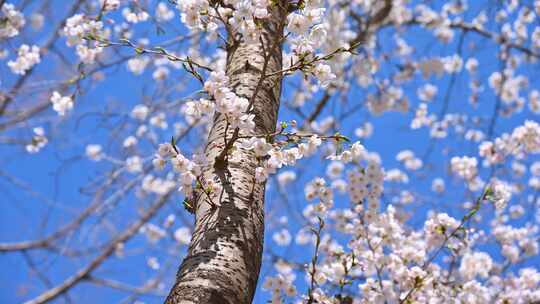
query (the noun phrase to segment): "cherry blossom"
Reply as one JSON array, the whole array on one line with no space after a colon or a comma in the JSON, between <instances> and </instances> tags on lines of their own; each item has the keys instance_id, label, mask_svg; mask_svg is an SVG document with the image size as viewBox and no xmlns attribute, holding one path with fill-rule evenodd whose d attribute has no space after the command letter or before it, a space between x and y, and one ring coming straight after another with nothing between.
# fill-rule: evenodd
<instances>
[{"instance_id":1,"label":"cherry blossom","mask_svg":"<svg viewBox=\"0 0 540 304\"><path fill-rule=\"evenodd\" d=\"M54 91L50 99L50 101L53 105L53 110L59 114L57 115L64 116L65 116L68 112L72 110L74 104L72 98L68 96L64 96L60 95L60 93L56 91Z\"/></svg>"},{"instance_id":2,"label":"cherry blossom","mask_svg":"<svg viewBox=\"0 0 540 304\"><path fill-rule=\"evenodd\" d=\"M0 38L4 39L5 38L9 38L17 36L19 34L19 30L24 26L26 22L24 16L20 11L16 10L14 5L10 3L3 3L0 10L2 14L3 23L0 29Z\"/></svg>"},{"instance_id":3,"label":"cherry blossom","mask_svg":"<svg viewBox=\"0 0 540 304\"><path fill-rule=\"evenodd\" d=\"M14 74L24 75L30 69L41 61L40 58L39 49L36 45L30 46L24 44L19 47L18 52L18 58L14 61L8 61L7 65L8 65L11 70Z\"/></svg>"},{"instance_id":4,"label":"cherry blossom","mask_svg":"<svg viewBox=\"0 0 540 304\"><path fill-rule=\"evenodd\" d=\"M13 238L25 240L17 243L0 242L0 252L25 252L20 261L47 277L41 264L31 264L38 249L45 264L53 259L62 271L83 262L82 272L67 273L59 285L32 288L39 298L77 297L71 286L93 291L106 286L139 296L166 296L166 291L202 267L205 277L190 286L220 287L211 278L217 274L232 287L250 274L250 281L238 288L250 294L241 302L302 303L532 303L540 301L540 274L536 266L539 254L540 188L540 96L535 75L540 53L540 0L526 4L513 0L495 6L471 1L307 1L231 0L137 1L101 0L74 6L70 14L51 12L57 7L2 3L0 18L1 59L8 74L0 82L0 142L10 154L25 160L13 170L8 162L0 180L14 197L47 204L43 219L52 216L43 233L13 231ZM45 158L48 171L58 161L54 183L76 183L76 200L60 186L50 199L34 181L42 177ZM129 285L107 278L116 267L128 261L138 261L142 269L128 269ZM248 255L230 254L237 245L250 249ZM250 286L258 277L262 291ZM33 220L40 208L25 216ZM205 264L193 265L203 255Z\"/></svg>"}]
</instances>

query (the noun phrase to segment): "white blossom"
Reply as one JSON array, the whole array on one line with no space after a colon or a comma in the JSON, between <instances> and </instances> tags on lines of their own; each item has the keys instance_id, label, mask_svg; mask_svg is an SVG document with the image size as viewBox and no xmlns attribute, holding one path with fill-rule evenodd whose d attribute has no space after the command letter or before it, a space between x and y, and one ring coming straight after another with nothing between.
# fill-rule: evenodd
<instances>
[{"instance_id":1,"label":"white blossom","mask_svg":"<svg viewBox=\"0 0 540 304\"><path fill-rule=\"evenodd\" d=\"M317 64L314 69L313 73L323 88L329 85L336 77L336 75L332 73L331 67L329 65L323 64Z\"/></svg>"},{"instance_id":2,"label":"white blossom","mask_svg":"<svg viewBox=\"0 0 540 304\"><path fill-rule=\"evenodd\" d=\"M95 144L91 144L86 146L86 155L90 160L95 161L99 161L103 158L104 154L103 154L101 145Z\"/></svg>"},{"instance_id":3,"label":"white blossom","mask_svg":"<svg viewBox=\"0 0 540 304\"><path fill-rule=\"evenodd\" d=\"M427 102L432 101L436 94L438 90L437 87L431 84L425 84L425 85L421 87L417 90L417 94L420 100Z\"/></svg>"},{"instance_id":4,"label":"white blossom","mask_svg":"<svg viewBox=\"0 0 540 304\"><path fill-rule=\"evenodd\" d=\"M84 39L89 36L101 37L105 35L103 28L103 23L100 21L96 21L92 19L88 18L81 14L77 14L67 19L66 23L63 29L63 33L67 38L67 45L71 47L75 46L77 54L83 63L89 64L94 63L98 55L102 54L103 48L95 43L92 43L88 40Z\"/></svg>"},{"instance_id":5,"label":"white blossom","mask_svg":"<svg viewBox=\"0 0 540 304\"><path fill-rule=\"evenodd\" d=\"M277 175L277 179L280 186L283 187L296 180L296 173L293 171L288 170L288 171L281 172L281 173Z\"/></svg>"},{"instance_id":6,"label":"white blossom","mask_svg":"<svg viewBox=\"0 0 540 304\"><path fill-rule=\"evenodd\" d=\"M160 2L157 7L156 10L155 14L157 21L161 22L165 22L170 20L174 18L174 11L170 10L165 2Z\"/></svg>"},{"instance_id":7,"label":"white blossom","mask_svg":"<svg viewBox=\"0 0 540 304\"><path fill-rule=\"evenodd\" d=\"M148 241L152 244L154 244L158 242L166 236L166 231L161 228L158 226L151 223L148 223L141 227L140 232L141 233L145 235Z\"/></svg>"},{"instance_id":8,"label":"white blossom","mask_svg":"<svg viewBox=\"0 0 540 304\"><path fill-rule=\"evenodd\" d=\"M182 245L187 245L190 243L191 237L191 230L187 227L182 227L177 229L176 229L174 233L174 237L177 242Z\"/></svg>"},{"instance_id":9,"label":"white blossom","mask_svg":"<svg viewBox=\"0 0 540 304\"><path fill-rule=\"evenodd\" d=\"M110 11L118 9L120 5L120 0L99 0L101 7L103 7L105 11Z\"/></svg>"},{"instance_id":10,"label":"white blossom","mask_svg":"<svg viewBox=\"0 0 540 304\"><path fill-rule=\"evenodd\" d=\"M142 159L138 156L133 156L126 159L126 167L128 171L129 172L134 173L141 172L143 169L143 164Z\"/></svg>"},{"instance_id":11,"label":"white blossom","mask_svg":"<svg viewBox=\"0 0 540 304\"><path fill-rule=\"evenodd\" d=\"M64 96L60 95L60 93L56 91L54 91L50 99L50 100L53 105L53 110L59 114L57 115L64 116L73 109L74 104L72 98L69 96Z\"/></svg>"},{"instance_id":12,"label":"white blossom","mask_svg":"<svg viewBox=\"0 0 540 304\"><path fill-rule=\"evenodd\" d=\"M0 39L7 38L15 37L19 34L19 30L25 25L25 21L24 16L21 12L16 10L14 5L9 3L3 3L0 10L2 14L0 16L0 20L2 20L2 24L0 27Z\"/></svg>"},{"instance_id":13,"label":"white blossom","mask_svg":"<svg viewBox=\"0 0 540 304\"><path fill-rule=\"evenodd\" d=\"M149 257L147 260L147 264L150 268L154 270L158 270L160 268L160 264L157 259L156 257Z\"/></svg>"},{"instance_id":14,"label":"white blossom","mask_svg":"<svg viewBox=\"0 0 540 304\"><path fill-rule=\"evenodd\" d=\"M281 230L273 234L272 238L277 245L281 246L285 246L289 245L292 239L292 238L288 230L286 229L281 229Z\"/></svg>"},{"instance_id":15,"label":"white blossom","mask_svg":"<svg viewBox=\"0 0 540 304\"><path fill-rule=\"evenodd\" d=\"M132 23L137 23L146 21L149 17L149 15L146 11L142 10L136 12L127 7L126 7L122 10L122 14L127 22Z\"/></svg>"},{"instance_id":16,"label":"white blossom","mask_svg":"<svg viewBox=\"0 0 540 304\"><path fill-rule=\"evenodd\" d=\"M497 180L495 180L490 186L490 193L488 193L487 198L494 203L497 210L501 210L505 208L510 199L512 195L511 189L507 183Z\"/></svg>"},{"instance_id":17,"label":"white blossom","mask_svg":"<svg viewBox=\"0 0 540 304\"><path fill-rule=\"evenodd\" d=\"M464 157L453 157L451 160L451 169L453 173L464 179L468 180L472 180L477 174L477 159L473 157L462 156Z\"/></svg>"},{"instance_id":18,"label":"white blossom","mask_svg":"<svg viewBox=\"0 0 540 304\"><path fill-rule=\"evenodd\" d=\"M34 134L30 143L26 145L26 149L28 153L36 153L40 151L41 149L47 145L48 141L47 137L45 136L45 132L43 127L36 127L32 129Z\"/></svg>"},{"instance_id":19,"label":"white blossom","mask_svg":"<svg viewBox=\"0 0 540 304\"><path fill-rule=\"evenodd\" d=\"M483 278L487 278L491 269L492 269L493 263L491 257L487 253L483 252L475 252L471 253L467 253L463 256L459 270L460 274L466 279L469 280L474 279L477 275Z\"/></svg>"},{"instance_id":20,"label":"white blossom","mask_svg":"<svg viewBox=\"0 0 540 304\"><path fill-rule=\"evenodd\" d=\"M14 61L9 61L7 64L11 70L15 74L24 75L30 69L41 61L39 52L39 48L35 45L31 46L24 44L19 47L18 52L18 58Z\"/></svg>"}]
</instances>

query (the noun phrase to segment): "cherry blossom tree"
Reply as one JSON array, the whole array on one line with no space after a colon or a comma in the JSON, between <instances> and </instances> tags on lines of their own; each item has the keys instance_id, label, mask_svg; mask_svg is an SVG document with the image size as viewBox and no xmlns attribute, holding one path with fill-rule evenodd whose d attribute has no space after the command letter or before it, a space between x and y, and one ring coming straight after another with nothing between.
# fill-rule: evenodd
<instances>
[{"instance_id":1,"label":"cherry blossom tree","mask_svg":"<svg viewBox=\"0 0 540 304\"><path fill-rule=\"evenodd\" d=\"M3 192L0 243L0 264L8 271L1 277L7 291L0 293L0 301L34 303L86 301L142 303L534 303L540 302L539 237L540 208L540 93L536 70L540 53L540 1L288 0L141 0L0 1L0 188Z\"/></svg>"}]
</instances>

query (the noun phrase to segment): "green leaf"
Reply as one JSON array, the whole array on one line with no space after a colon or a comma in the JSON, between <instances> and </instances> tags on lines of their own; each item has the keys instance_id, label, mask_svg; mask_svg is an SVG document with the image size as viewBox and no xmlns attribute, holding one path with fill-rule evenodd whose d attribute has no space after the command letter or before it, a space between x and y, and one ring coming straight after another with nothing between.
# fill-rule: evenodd
<instances>
[{"instance_id":1,"label":"green leaf","mask_svg":"<svg viewBox=\"0 0 540 304\"><path fill-rule=\"evenodd\" d=\"M184 199L183 204L184 208L190 213L193 214L195 213L194 207L193 206L188 199Z\"/></svg>"},{"instance_id":2,"label":"green leaf","mask_svg":"<svg viewBox=\"0 0 540 304\"><path fill-rule=\"evenodd\" d=\"M435 230L437 233L442 234L444 235L446 231L446 227L441 225L440 225L436 227Z\"/></svg>"},{"instance_id":3,"label":"green leaf","mask_svg":"<svg viewBox=\"0 0 540 304\"><path fill-rule=\"evenodd\" d=\"M490 200L492 197L494 193L492 188L490 187L488 187L485 192L483 198L483 199L488 200Z\"/></svg>"},{"instance_id":4,"label":"green leaf","mask_svg":"<svg viewBox=\"0 0 540 304\"><path fill-rule=\"evenodd\" d=\"M171 143L170 143L173 148L178 155L180 153L177 148L176 145L176 141L174 137L175 136L171 136Z\"/></svg>"},{"instance_id":5,"label":"green leaf","mask_svg":"<svg viewBox=\"0 0 540 304\"><path fill-rule=\"evenodd\" d=\"M343 135L338 132L337 131L334 135L336 141L343 141L350 142L350 139L347 137Z\"/></svg>"}]
</instances>

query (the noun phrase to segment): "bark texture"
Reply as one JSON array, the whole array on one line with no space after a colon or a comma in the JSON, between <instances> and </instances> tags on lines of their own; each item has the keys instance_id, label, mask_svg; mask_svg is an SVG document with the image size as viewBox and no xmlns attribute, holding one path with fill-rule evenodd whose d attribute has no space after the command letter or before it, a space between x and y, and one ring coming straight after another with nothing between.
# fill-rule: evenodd
<instances>
[{"instance_id":1,"label":"bark texture","mask_svg":"<svg viewBox=\"0 0 540 304\"><path fill-rule=\"evenodd\" d=\"M195 228L186 258L182 262L177 275L176 282L166 300L166 304L179 303L218 303L236 304L251 303L255 292L260 268L263 249L264 227L264 200L265 184L255 181L255 169L260 162L250 150L234 149L227 162L214 162L236 131L228 125L224 115L216 114L205 151L210 164L203 169L203 180L217 180L225 187L223 192L210 194L200 193L196 199L195 210ZM275 131L281 91L281 73L271 77L262 77L282 70L282 44L286 10L281 4L275 4L270 10L271 17L262 21L262 43L248 44L237 37L228 37L226 72L230 79L229 86L238 95L253 101L252 111L255 115L255 134L270 133Z\"/></svg>"}]
</instances>

